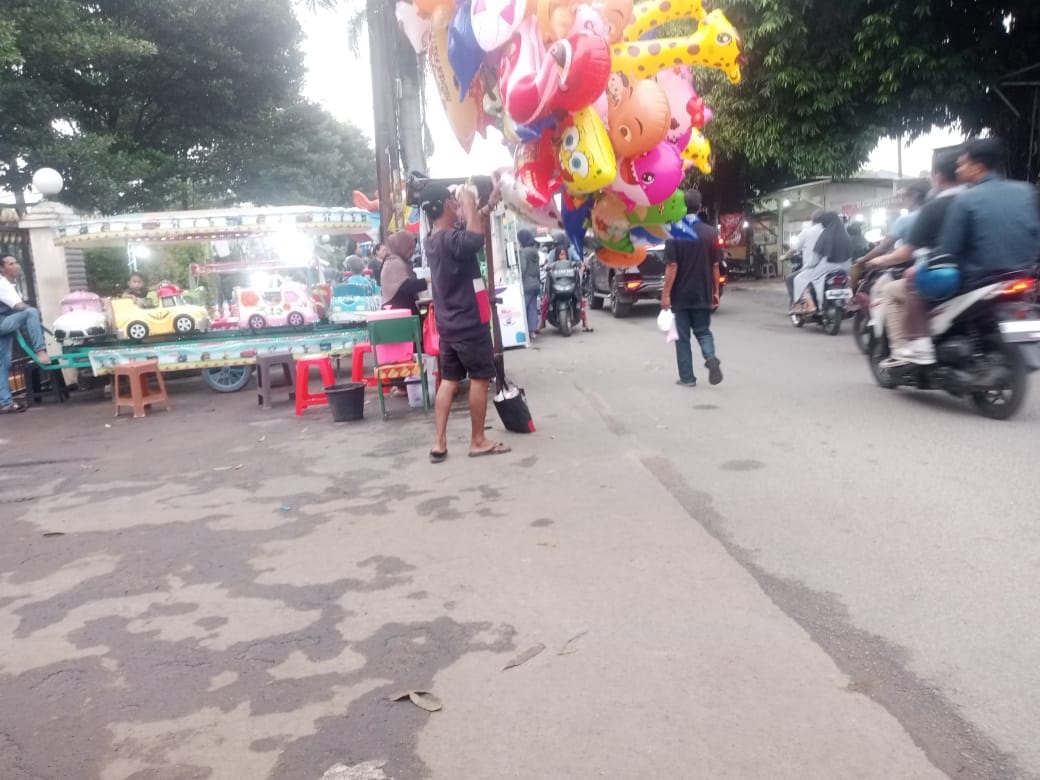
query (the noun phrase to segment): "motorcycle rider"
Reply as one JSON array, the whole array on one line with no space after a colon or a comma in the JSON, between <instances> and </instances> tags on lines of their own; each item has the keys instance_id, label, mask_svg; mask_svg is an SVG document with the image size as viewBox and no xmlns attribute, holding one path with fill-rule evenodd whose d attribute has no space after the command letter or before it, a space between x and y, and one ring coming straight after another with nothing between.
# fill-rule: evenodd
<instances>
[{"instance_id":1,"label":"motorcycle rider","mask_svg":"<svg viewBox=\"0 0 1040 780\"><path fill-rule=\"evenodd\" d=\"M850 279L854 289L858 284L861 271L870 260L889 253L894 249L900 248L906 241L917 217L919 210L926 200L929 190L928 186L922 182L914 182L907 185L898 193L906 212L894 221L888 234L871 250L861 257L854 260L850 274Z\"/></svg>"},{"instance_id":2,"label":"motorcycle rider","mask_svg":"<svg viewBox=\"0 0 1040 780\"><path fill-rule=\"evenodd\" d=\"M921 361L934 362L934 353L928 328L927 303L917 292L911 269L898 279L888 282L880 292L887 304L885 328L888 335L891 357L885 362L888 367ZM932 248L936 246L949 208L955 197L967 188L958 184L957 175L958 151L948 151L936 156L933 166L932 177L934 197L922 207L904 244L892 252L867 260L866 267L873 269L892 268L912 262L914 251L921 248ZM908 349L908 342L922 339L922 347L915 352ZM928 348L923 347L923 341L927 341Z\"/></svg>"},{"instance_id":3,"label":"motorcycle rider","mask_svg":"<svg viewBox=\"0 0 1040 780\"><path fill-rule=\"evenodd\" d=\"M954 198L948 208L939 237L939 253L956 259L962 275L962 293L984 286L997 276L1020 271L1033 271L1040 257L1040 202L1035 188L1024 182L1008 181L999 173L1006 158L1004 143L997 137L970 140L962 149L957 165L958 180L970 185L969 189ZM934 346L929 335L912 340L901 355L904 359L921 364L935 363ZM913 272L906 284L911 284Z\"/></svg>"},{"instance_id":4,"label":"motorcycle rider","mask_svg":"<svg viewBox=\"0 0 1040 780\"><path fill-rule=\"evenodd\" d=\"M851 241L840 216L834 211L824 211L819 216L819 223L823 229L812 248L813 265L806 264L792 282L792 297L796 302L792 309L792 313L801 314L809 314L823 306L823 286L828 276L835 271L848 271L851 258ZM807 300L802 299L808 293L815 293L807 296Z\"/></svg>"},{"instance_id":5,"label":"motorcycle rider","mask_svg":"<svg viewBox=\"0 0 1040 780\"><path fill-rule=\"evenodd\" d=\"M551 271L554 264L558 262L569 263L573 265L578 276L575 281L577 294L580 300L580 310L581 322L583 331L588 332L592 331L587 322L587 315L584 298L581 294L582 287L580 275L583 271L584 263L577 257L577 253L564 233L558 232L553 234L554 242L546 266L545 291L543 295L540 315L539 328L544 329L548 318L548 311L553 299L553 279Z\"/></svg>"},{"instance_id":6,"label":"motorcycle rider","mask_svg":"<svg viewBox=\"0 0 1040 780\"><path fill-rule=\"evenodd\" d=\"M812 213L810 223L791 241L789 249L779 257L778 263L784 262L797 252L802 252L802 267L786 276L785 282L789 296L789 303L793 308L794 304L793 288L795 279L803 268L816 266L816 260L813 253L816 242L823 231L823 226L819 220L823 213L821 208Z\"/></svg>"}]
</instances>

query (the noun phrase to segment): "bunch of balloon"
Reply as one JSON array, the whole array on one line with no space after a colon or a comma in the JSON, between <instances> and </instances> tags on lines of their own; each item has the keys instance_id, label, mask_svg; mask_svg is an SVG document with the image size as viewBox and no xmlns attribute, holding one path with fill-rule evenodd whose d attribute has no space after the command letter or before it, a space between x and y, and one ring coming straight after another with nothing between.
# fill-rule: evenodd
<instances>
[{"instance_id":1,"label":"bunch of balloon","mask_svg":"<svg viewBox=\"0 0 1040 780\"><path fill-rule=\"evenodd\" d=\"M648 246L684 233L685 210L679 184L689 168L711 173L711 146L703 132L713 113L695 89L694 68L722 70L733 84L739 82L744 61L741 37L720 10L707 11L701 0L399 0L396 17L417 52L426 58L454 133L465 150L492 125L501 131L515 158L512 167L494 173L504 203L535 224L563 228L580 251L590 226L601 247L596 251L604 262L620 266L641 262ZM694 33L680 37L660 37L661 25L679 20L697 21Z\"/></svg>"}]
</instances>

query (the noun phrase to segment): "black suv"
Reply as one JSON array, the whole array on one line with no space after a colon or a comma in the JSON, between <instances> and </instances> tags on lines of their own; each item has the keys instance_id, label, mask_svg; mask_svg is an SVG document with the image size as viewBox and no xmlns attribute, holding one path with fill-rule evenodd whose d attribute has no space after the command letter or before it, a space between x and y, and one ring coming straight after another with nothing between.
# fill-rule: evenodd
<instances>
[{"instance_id":1,"label":"black suv","mask_svg":"<svg viewBox=\"0 0 1040 780\"><path fill-rule=\"evenodd\" d=\"M647 300L660 302L664 281L664 244L649 248L645 260L641 265L621 269L608 266L593 255L591 261L591 269L588 287L588 302L591 309L602 309L605 300L609 301L610 312L618 318L627 316L636 302ZM720 299L725 286L727 269L724 262L720 272Z\"/></svg>"}]
</instances>

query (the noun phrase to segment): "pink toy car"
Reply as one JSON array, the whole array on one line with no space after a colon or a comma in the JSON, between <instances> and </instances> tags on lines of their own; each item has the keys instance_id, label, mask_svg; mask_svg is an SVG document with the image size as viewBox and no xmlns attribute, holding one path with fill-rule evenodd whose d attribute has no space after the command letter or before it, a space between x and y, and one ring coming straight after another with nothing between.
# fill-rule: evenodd
<instances>
[{"instance_id":1,"label":"pink toy car","mask_svg":"<svg viewBox=\"0 0 1040 780\"><path fill-rule=\"evenodd\" d=\"M299 328L318 322L320 318L308 288L301 283L283 280L280 285L262 290L254 288L243 288L236 290L239 312L240 327L244 326L254 330L270 327L288 326Z\"/></svg>"},{"instance_id":2,"label":"pink toy car","mask_svg":"<svg viewBox=\"0 0 1040 780\"><path fill-rule=\"evenodd\" d=\"M111 317L105 300L94 293L80 290L69 293L61 301L61 313L54 322L52 330L57 341L62 342L100 337L111 333Z\"/></svg>"}]
</instances>

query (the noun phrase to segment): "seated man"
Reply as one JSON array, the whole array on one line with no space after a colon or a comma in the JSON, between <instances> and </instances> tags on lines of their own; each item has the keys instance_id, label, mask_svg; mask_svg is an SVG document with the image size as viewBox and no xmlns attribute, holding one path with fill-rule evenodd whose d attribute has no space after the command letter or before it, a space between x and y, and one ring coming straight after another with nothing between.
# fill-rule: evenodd
<instances>
[{"instance_id":1,"label":"seated man","mask_svg":"<svg viewBox=\"0 0 1040 780\"><path fill-rule=\"evenodd\" d=\"M778 263L782 263L799 251L802 255L802 264L799 270L792 272L785 276L785 282L789 296L789 302L792 308L795 304L793 288L796 277L800 274L803 269L815 267L817 259L814 253L815 244L823 232L823 226L820 221L823 213L823 209L818 209L811 216L811 221L791 242L788 250L778 258Z\"/></svg>"},{"instance_id":2,"label":"seated man","mask_svg":"<svg viewBox=\"0 0 1040 780\"><path fill-rule=\"evenodd\" d=\"M36 359L45 365L51 361L47 351L39 312L25 303L14 284L21 275L21 268L17 260L12 256L3 256L0 260L0 415L25 411L25 406L13 400L9 384L9 377L14 336L23 326L27 330L31 347L36 353Z\"/></svg>"},{"instance_id":3,"label":"seated man","mask_svg":"<svg viewBox=\"0 0 1040 780\"><path fill-rule=\"evenodd\" d=\"M886 331L888 335L891 358L887 363L892 366L913 362L934 362L934 350L931 345L927 313L927 302L916 292L912 269L899 279L891 281L880 291L886 302ZM867 267L873 269L891 268L912 263L914 250L936 247L949 208L954 197L967 188L957 185L957 153L953 151L937 155L933 164L932 183L936 196L921 208L906 241L894 251L867 261ZM912 340L921 340L918 351L910 351L907 344Z\"/></svg>"}]
</instances>

